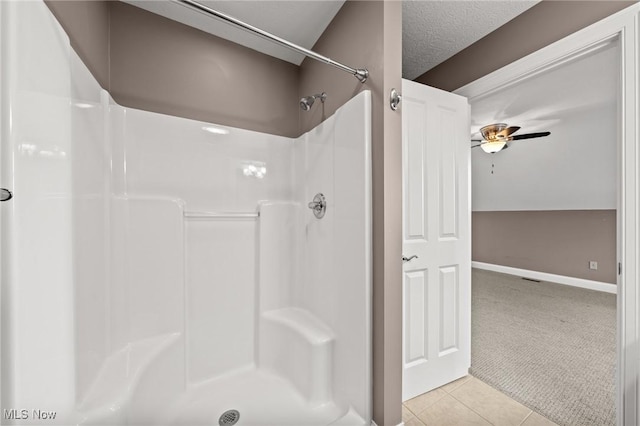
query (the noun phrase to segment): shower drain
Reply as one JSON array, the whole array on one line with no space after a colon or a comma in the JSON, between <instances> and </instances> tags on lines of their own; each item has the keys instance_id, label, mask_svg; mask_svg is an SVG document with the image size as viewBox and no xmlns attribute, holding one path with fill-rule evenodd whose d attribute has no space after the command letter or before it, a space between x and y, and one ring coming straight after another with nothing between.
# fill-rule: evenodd
<instances>
[{"instance_id":1,"label":"shower drain","mask_svg":"<svg viewBox=\"0 0 640 426\"><path fill-rule=\"evenodd\" d=\"M219 419L219 425L222 426L230 426L235 425L238 421L240 417L240 415L239 411L235 410L228 410L221 415Z\"/></svg>"}]
</instances>

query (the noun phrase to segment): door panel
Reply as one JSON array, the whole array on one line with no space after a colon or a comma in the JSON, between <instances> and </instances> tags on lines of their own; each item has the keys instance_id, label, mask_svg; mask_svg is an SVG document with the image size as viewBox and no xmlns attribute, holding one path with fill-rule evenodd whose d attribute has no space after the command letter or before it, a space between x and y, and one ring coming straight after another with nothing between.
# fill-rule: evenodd
<instances>
[{"instance_id":1,"label":"door panel","mask_svg":"<svg viewBox=\"0 0 640 426\"><path fill-rule=\"evenodd\" d=\"M457 237L457 225L458 219L457 202L459 190L458 185L458 168L457 159L459 147L448 138L450 130L456 125L455 112L438 105L437 109L439 116L438 122L444 124L441 128L437 130L437 135L433 136L437 138L438 148L440 154L438 167L440 183L438 186L439 204L439 220L440 238L446 238Z\"/></svg>"},{"instance_id":2,"label":"door panel","mask_svg":"<svg viewBox=\"0 0 640 426\"><path fill-rule=\"evenodd\" d=\"M470 232L470 200L469 169L470 165L469 108L465 98L403 79L403 251L406 258L415 255L419 257L404 263L403 294L404 323L403 338L403 400L422 394L467 374L470 363L470 265L471 255Z\"/></svg>"},{"instance_id":3,"label":"door panel","mask_svg":"<svg viewBox=\"0 0 640 426\"><path fill-rule=\"evenodd\" d=\"M410 336L406 353L406 364L427 361L428 348L427 335L426 331L428 327L427 312L427 277L425 269L405 274L406 291L408 295L408 301L407 308L405 312L406 318L407 334Z\"/></svg>"},{"instance_id":4,"label":"door panel","mask_svg":"<svg viewBox=\"0 0 640 426\"><path fill-rule=\"evenodd\" d=\"M407 205L405 209L406 232L405 240L425 240L427 233L428 218L426 210L426 204L427 192L425 147L423 143L415 143L407 146L405 169L405 190L409 195L406 200ZM426 129L425 127L426 123L422 118L426 113L426 105L419 102L413 102L412 107L402 111L404 115L409 115L402 123L406 127L406 131L412 134L421 135L425 134Z\"/></svg>"},{"instance_id":5,"label":"door panel","mask_svg":"<svg viewBox=\"0 0 640 426\"><path fill-rule=\"evenodd\" d=\"M439 332L440 342L440 350L439 357L458 349L459 326L458 321L458 307L459 303L458 290L459 285L458 276L458 266L441 267L439 272L440 278L440 299L439 303L440 321L440 328Z\"/></svg>"}]
</instances>

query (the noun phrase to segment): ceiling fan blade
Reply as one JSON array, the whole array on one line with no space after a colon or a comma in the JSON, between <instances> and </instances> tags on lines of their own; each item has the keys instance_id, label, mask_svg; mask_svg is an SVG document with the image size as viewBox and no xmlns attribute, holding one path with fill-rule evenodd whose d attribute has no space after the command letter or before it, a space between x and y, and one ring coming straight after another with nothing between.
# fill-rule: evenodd
<instances>
[{"instance_id":1,"label":"ceiling fan blade","mask_svg":"<svg viewBox=\"0 0 640 426\"><path fill-rule=\"evenodd\" d=\"M477 144L479 145L474 145L470 147L472 148L476 148L481 146L481 144Z\"/></svg>"},{"instance_id":2,"label":"ceiling fan blade","mask_svg":"<svg viewBox=\"0 0 640 426\"><path fill-rule=\"evenodd\" d=\"M472 139L471 142L481 142L484 140L480 139Z\"/></svg>"},{"instance_id":3,"label":"ceiling fan blade","mask_svg":"<svg viewBox=\"0 0 640 426\"><path fill-rule=\"evenodd\" d=\"M550 135L550 132L539 132L537 133L531 133L512 136L508 139L511 140L518 140L536 138L541 137L545 137Z\"/></svg>"},{"instance_id":4,"label":"ceiling fan blade","mask_svg":"<svg viewBox=\"0 0 640 426\"><path fill-rule=\"evenodd\" d=\"M496 137L499 138L506 138L520 129L520 127L516 126L511 126L497 133Z\"/></svg>"}]
</instances>

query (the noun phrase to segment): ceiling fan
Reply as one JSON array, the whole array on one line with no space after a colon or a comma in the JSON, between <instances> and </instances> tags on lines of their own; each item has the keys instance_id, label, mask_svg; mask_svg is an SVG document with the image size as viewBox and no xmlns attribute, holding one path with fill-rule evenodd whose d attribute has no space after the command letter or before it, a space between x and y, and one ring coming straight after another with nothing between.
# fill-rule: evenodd
<instances>
[{"instance_id":1,"label":"ceiling fan","mask_svg":"<svg viewBox=\"0 0 640 426\"><path fill-rule=\"evenodd\" d=\"M507 142L515 140L528 139L549 136L551 132L526 133L528 134L512 135L521 128L517 126L509 126L504 123L496 123L485 126L480 129L480 133L482 134L483 140L472 140L472 142L480 142L479 144L472 146L472 148L481 147L486 153L495 153L507 148L508 146Z\"/></svg>"}]
</instances>

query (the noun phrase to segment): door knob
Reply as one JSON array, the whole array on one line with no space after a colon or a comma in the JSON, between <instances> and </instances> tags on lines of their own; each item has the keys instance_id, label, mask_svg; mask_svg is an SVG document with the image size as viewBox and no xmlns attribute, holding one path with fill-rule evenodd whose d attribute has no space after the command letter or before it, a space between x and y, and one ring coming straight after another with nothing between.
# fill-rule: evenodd
<instances>
[{"instance_id":1,"label":"door knob","mask_svg":"<svg viewBox=\"0 0 640 426\"><path fill-rule=\"evenodd\" d=\"M417 255L413 255L408 258L404 256L402 258L403 262L408 262L414 259L414 258L418 258L418 256Z\"/></svg>"}]
</instances>

